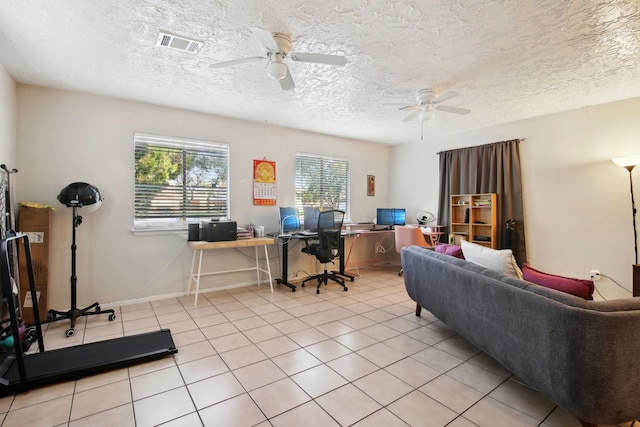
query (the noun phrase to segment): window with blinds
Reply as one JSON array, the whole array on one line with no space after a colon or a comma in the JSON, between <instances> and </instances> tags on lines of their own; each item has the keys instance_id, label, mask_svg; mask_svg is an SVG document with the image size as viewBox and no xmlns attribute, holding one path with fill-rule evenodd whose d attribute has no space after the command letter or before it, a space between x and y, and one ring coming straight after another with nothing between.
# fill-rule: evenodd
<instances>
[{"instance_id":1,"label":"window with blinds","mask_svg":"<svg viewBox=\"0 0 640 427\"><path fill-rule=\"evenodd\" d=\"M229 217L229 191L228 186L229 148L227 144L171 137L134 133L135 157L135 214L134 229L173 228L185 228L188 220L193 219L220 217Z\"/></svg>"},{"instance_id":2,"label":"window with blinds","mask_svg":"<svg viewBox=\"0 0 640 427\"><path fill-rule=\"evenodd\" d=\"M302 215L304 206L318 206L324 208L331 208L345 211L345 220L350 219L350 163L349 159L302 153L296 153L296 173L295 178L296 200L296 207Z\"/></svg>"}]
</instances>

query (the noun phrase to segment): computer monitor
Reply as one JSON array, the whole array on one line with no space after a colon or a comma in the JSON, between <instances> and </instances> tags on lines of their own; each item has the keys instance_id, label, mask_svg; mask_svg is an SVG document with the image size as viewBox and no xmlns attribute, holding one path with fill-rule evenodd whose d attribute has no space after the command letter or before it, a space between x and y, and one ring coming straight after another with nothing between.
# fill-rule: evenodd
<instances>
[{"instance_id":1,"label":"computer monitor","mask_svg":"<svg viewBox=\"0 0 640 427\"><path fill-rule=\"evenodd\" d=\"M279 207L280 217L280 233L289 233L293 231L298 231L300 228L300 222L297 209L290 207Z\"/></svg>"},{"instance_id":2,"label":"computer monitor","mask_svg":"<svg viewBox=\"0 0 640 427\"><path fill-rule=\"evenodd\" d=\"M304 224L304 229L310 231L317 231L318 216L320 211L319 207L315 206L303 206Z\"/></svg>"},{"instance_id":3,"label":"computer monitor","mask_svg":"<svg viewBox=\"0 0 640 427\"><path fill-rule=\"evenodd\" d=\"M377 225L385 225L391 228L396 225L406 225L406 210L403 208L378 208L377 210L376 221Z\"/></svg>"}]
</instances>

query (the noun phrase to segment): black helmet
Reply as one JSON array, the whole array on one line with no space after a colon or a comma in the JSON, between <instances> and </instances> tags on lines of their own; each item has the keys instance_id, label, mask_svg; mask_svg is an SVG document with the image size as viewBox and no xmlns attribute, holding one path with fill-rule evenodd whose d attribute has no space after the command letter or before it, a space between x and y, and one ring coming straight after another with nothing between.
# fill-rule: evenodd
<instances>
[{"instance_id":1,"label":"black helmet","mask_svg":"<svg viewBox=\"0 0 640 427\"><path fill-rule=\"evenodd\" d=\"M83 182L75 182L62 189L57 198L60 202L68 207L76 206L81 207L85 205L92 205L102 201L102 197L98 189L93 185Z\"/></svg>"}]
</instances>

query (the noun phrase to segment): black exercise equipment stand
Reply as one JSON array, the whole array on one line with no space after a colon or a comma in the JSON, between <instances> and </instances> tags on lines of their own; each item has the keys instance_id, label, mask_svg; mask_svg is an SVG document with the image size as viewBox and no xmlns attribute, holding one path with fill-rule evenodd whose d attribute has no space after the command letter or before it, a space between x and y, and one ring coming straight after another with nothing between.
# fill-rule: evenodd
<instances>
[{"instance_id":1,"label":"black exercise equipment stand","mask_svg":"<svg viewBox=\"0 0 640 427\"><path fill-rule=\"evenodd\" d=\"M115 311L111 309L102 310L98 302L96 302L87 307L82 309L78 309L77 304L77 287L76 264L76 229L82 222L82 216L78 215L77 208L83 206L75 200L66 203L72 208L73 212L72 244L71 249L72 257L70 282L71 286L71 308L67 311L49 310L47 318L43 323L47 323L65 319L70 319L70 328L65 331L67 338L75 334L75 325L77 317L104 314L109 314L108 320L113 321L116 317Z\"/></svg>"}]
</instances>

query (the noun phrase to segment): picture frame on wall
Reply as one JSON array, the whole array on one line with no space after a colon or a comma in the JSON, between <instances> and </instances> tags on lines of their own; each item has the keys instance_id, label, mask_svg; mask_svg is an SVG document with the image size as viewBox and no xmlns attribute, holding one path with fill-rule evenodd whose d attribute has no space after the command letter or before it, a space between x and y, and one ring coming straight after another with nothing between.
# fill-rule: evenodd
<instances>
[{"instance_id":1,"label":"picture frame on wall","mask_svg":"<svg viewBox=\"0 0 640 427\"><path fill-rule=\"evenodd\" d=\"M367 175L367 196L375 196L375 175Z\"/></svg>"}]
</instances>

